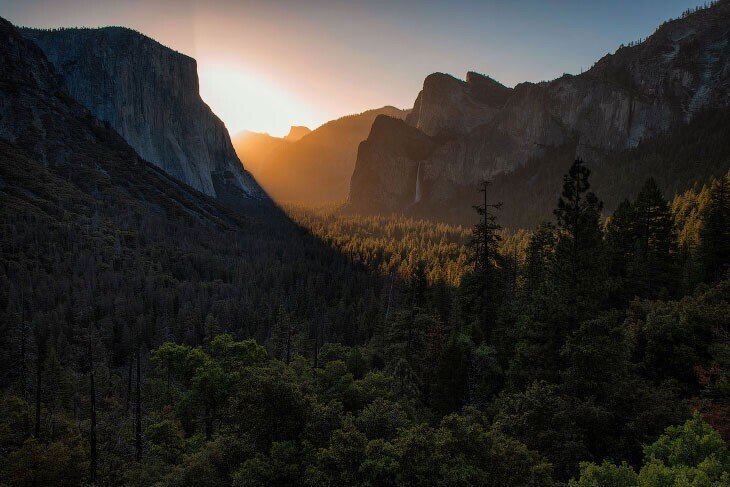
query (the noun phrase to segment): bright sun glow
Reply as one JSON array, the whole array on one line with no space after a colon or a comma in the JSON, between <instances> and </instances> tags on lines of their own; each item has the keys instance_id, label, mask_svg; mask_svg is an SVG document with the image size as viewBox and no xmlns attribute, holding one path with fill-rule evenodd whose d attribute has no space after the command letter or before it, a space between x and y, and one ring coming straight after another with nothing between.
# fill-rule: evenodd
<instances>
[{"instance_id":1,"label":"bright sun glow","mask_svg":"<svg viewBox=\"0 0 730 487\"><path fill-rule=\"evenodd\" d=\"M212 63L198 62L201 97L224 122L232 135L245 130L268 133L277 136L282 136L287 134L291 125L298 124L311 124L316 117L312 109L281 90L272 81L243 69L220 63Z\"/></svg>"}]
</instances>

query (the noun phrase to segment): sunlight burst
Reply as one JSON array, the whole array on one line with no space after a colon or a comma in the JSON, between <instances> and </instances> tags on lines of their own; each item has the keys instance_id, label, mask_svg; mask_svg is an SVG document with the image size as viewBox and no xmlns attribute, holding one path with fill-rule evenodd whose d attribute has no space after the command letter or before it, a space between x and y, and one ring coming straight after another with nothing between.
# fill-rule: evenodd
<instances>
[{"instance_id":1,"label":"sunlight burst","mask_svg":"<svg viewBox=\"0 0 730 487\"><path fill-rule=\"evenodd\" d=\"M299 123L308 123L315 118L312 109L277 86L275 82L243 68L215 62L206 62L200 61L198 65L200 81L200 95L216 114L223 120L232 135L245 130L268 133L272 135L283 136L288 132L293 120Z\"/></svg>"}]
</instances>

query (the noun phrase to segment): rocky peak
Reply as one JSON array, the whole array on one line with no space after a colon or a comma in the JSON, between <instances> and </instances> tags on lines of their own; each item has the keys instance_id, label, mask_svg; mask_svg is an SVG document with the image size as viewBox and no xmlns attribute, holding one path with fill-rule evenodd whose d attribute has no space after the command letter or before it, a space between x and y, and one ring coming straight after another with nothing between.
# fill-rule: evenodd
<instances>
[{"instance_id":1,"label":"rocky peak","mask_svg":"<svg viewBox=\"0 0 730 487\"><path fill-rule=\"evenodd\" d=\"M471 71L466 74L466 83L470 86L473 96L477 98L489 106L497 108L501 108L507 100L512 95L512 90L488 76Z\"/></svg>"},{"instance_id":2,"label":"rocky peak","mask_svg":"<svg viewBox=\"0 0 730 487\"><path fill-rule=\"evenodd\" d=\"M291 126L288 134L283 138L290 142L295 142L299 140L303 137L311 132L309 128L305 126Z\"/></svg>"},{"instance_id":3,"label":"rocky peak","mask_svg":"<svg viewBox=\"0 0 730 487\"><path fill-rule=\"evenodd\" d=\"M52 65L37 46L23 37L13 25L0 17L0 147L0 191L3 205L7 202L13 206L33 208L32 214L46 222L63 221L72 232L75 224L89 224L87 217L97 212L97 205L110 207L130 216L141 213L155 213L168 220L179 219L180 223L204 222L225 228L239 226L240 217L203 194L176 180L141 158L119 134L68 95ZM59 200L63 200L63 206L54 205Z\"/></svg>"},{"instance_id":4,"label":"rocky peak","mask_svg":"<svg viewBox=\"0 0 730 487\"><path fill-rule=\"evenodd\" d=\"M416 128L408 125L405 121L380 114L373 123L368 139L360 143L356 166L351 179L350 199L359 209L393 211L415 199L416 180L418 169L418 162L428 157L437 145L433 139ZM384 157L393 160L394 164L383 165Z\"/></svg>"},{"instance_id":5,"label":"rocky peak","mask_svg":"<svg viewBox=\"0 0 730 487\"><path fill-rule=\"evenodd\" d=\"M490 120L509 97L510 90L485 75L469 72L466 81L460 80L450 75L442 73L434 73L425 78L423 86L406 121L428 135L446 139L464 135L477 126Z\"/></svg>"},{"instance_id":6,"label":"rocky peak","mask_svg":"<svg viewBox=\"0 0 730 487\"><path fill-rule=\"evenodd\" d=\"M243 167L233 149L229 135L223 123L200 98L196 63L194 59L177 52L133 30L117 27L95 29L23 30L23 35L40 47L62 77L70 94L100 119L110 124L141 156L199 191L234 204L246 201L267 199L266 195Z\"/></svg>"},{"instance_id":7,"label":"rocky peak","mask_svg":"<svg viewBox=\"0 0 730 487\"><path fill-rule=\"evenodd\" d=\"M708 8L704 8L680 18L665 22L649 37L643 41L619 48L615 53L605 56L581 76L615 83L641 96L656 98L671 104L683 113L685 120L704 108L726 104L730 98L730 22L730 1L723 0Z\"/></svg>"},{"instance_id":8,"label":"rocky peak","mask_svg":"<svg viewBox=\"0 0 730 487\"><path fill-rule=\"evenodd\" d=\"M372 126L367 140L374 140L384 148L402 151L404 156L417 160L426 157L430 151L427 143L424 147L422 143L429 141L430 137L426 136L421 132L405 123L403 120L385 115L378 115L375 119Z\"/></svg>"},{"instance_id":9,"label":"rocky peak","mask_svg":"<svg viewBox=\"0 0 730 487\"><path fill-rule=\"evenodd\" d=\"M506 177L531 165L539 165L559 153L568 160L576 156L601 164L615 153L636 148L645 141L681 128L703 112L730 109L730 0L723 0L709 7L664 24L645 41L624 47L598 61L592 69L580 75L565 75L548 82L519 84L512 90L483 75L468 72L465 82L440 72L427 76L407 121L424 139L425 158L409 157L397 140L376 130L371 131L370 138L362 144L351 186L351 206L371 211L412 211L413 166L420 166L421 207L445 209L460 191L470 194L480 179ZM518 214L530 204L529 196L507 193L505 204L511 205ZM367 170L390 175L373 185L376 178L355 177L360 170L361 159ZM417 135L396 127L394 132L411 141L419 140ZM396 183L390 180L400 172L406 182ZM370 194L355 185L359 181L364 181Z\"/></svg>"}]
</instances>

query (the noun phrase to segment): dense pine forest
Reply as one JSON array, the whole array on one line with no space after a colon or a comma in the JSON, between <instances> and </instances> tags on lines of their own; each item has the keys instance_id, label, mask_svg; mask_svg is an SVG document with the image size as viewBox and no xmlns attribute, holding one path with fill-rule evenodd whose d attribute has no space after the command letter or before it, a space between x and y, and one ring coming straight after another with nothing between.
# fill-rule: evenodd
<instances>
[{"instance_id":1,"label":"dense pine forest","mask_svg":"<svg viewBox=\"0 0 730 487\"><path fill-rule=\"evenodd\" d=\"M499 227L500 208L485 184L486 204L475 207L479 223L470 229L397 217L366 217L341 214L335 209L287 209L292 221L274 209L211 224L189 215L170 221L102 196L90 200L64 179L24 159L7 147L0 182L24 182L6 190L0 210L0 370L0 485L313 485L718 486L730 484L730 334L730 176L718 178L667 200L653 179L646 180L634 198L607 215L585 164L578 160L569 167L552 219L529 232L509 232Z\"/></svg>"}]
</instances>

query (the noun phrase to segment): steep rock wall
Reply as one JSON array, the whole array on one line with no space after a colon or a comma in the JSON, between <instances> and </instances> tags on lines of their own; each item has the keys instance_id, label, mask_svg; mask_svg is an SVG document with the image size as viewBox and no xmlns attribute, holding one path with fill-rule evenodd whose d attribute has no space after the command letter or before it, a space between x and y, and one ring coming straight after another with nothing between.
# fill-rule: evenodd
<instances>
[{"instance_id":1,"label":"steep rock wall","mask_svg":"<svg viewBox=\"0 0 730 487\"><path fill-rule=\"evenodd\" d=\"M169 174L210 196L249 200L266 200L266 195L242 165L234 150L228 133L223 123L200 98L196 63L194 59L174 51L143 35L126 28L110 27L98 29L22 30L23 35L40 47L62 77L70 94L97 117L108 123L145 159L160 167Z\"/></svg>"}]
</instances>

